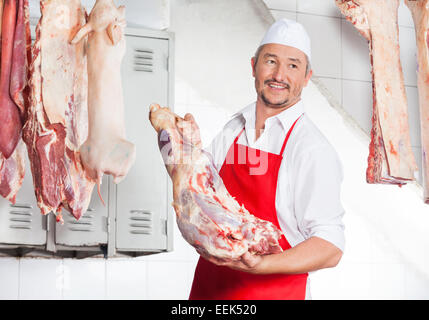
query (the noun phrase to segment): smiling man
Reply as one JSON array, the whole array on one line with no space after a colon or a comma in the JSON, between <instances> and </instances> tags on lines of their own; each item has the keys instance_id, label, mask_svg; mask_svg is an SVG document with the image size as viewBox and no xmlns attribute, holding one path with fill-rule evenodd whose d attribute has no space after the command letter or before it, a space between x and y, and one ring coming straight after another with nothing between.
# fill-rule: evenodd
<instances>
[{"instance_id":1,"label":"smiling man","mask_svg":"<svg viewBox=\"0 0 429 320\"><path fill-rule=\"evenodd\" d=\"M228 191L255 216L272 222L285 233L280 240L283 253L259 256L246 253L238 260L228 261L202 255L196 269L190 299L310 299L308 272L336 266L341 259L344 248L344 226L341 220L344 212L340 199L340 188L342 180L342 167L335 150L304 112L300 94L312 76L310 64L311 54L309 37L301 24L283 18L273 24L268 30L251 62L257 97L256 101L234 115L215 139L209 149Z\"/></svg>"}]
</instances>

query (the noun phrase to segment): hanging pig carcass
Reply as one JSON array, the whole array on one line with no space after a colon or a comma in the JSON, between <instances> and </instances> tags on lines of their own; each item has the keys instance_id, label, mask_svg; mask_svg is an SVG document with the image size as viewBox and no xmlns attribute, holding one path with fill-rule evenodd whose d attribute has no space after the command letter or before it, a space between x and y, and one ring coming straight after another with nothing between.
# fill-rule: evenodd
<instances>
[{"instance_id":1,"label":"hanging pig carcass","mask_svg":"<svg viewBox=\"0 0 429 320\"><path fill-rule=\"evenodd\" d=\"M121 62L125 54L126 46L124 32L125 22L125 6L116 8L112 0L97 0L90 14L87 24L81 28L72 40L72 44L78 44L87 38L88 44L87 54L88 58L88 137L80 149L81 159L87 175L100 184L102 177L104 173L112 175L115 183L119 183L127 174L134 162L136 153L135 146L125 138L125 129L124 108L121 77Z\"/></svg>"},{"instance_id":2,"label":"hanging pig carcass","mask_svg":"<svg viewBox=\"0 0 429 320\"><path fill-rule=\"evenodd\" d=\"M373 112L370 148L366 178L368 183L381 183L402 185L409 181L414 180L417 168L411 146L408 121L407 103L399 52L397 12L400 0L336 0L336 4L344 15L369 42L369 49L372 67L373 89Z\"/></svg>"}]
</instances>

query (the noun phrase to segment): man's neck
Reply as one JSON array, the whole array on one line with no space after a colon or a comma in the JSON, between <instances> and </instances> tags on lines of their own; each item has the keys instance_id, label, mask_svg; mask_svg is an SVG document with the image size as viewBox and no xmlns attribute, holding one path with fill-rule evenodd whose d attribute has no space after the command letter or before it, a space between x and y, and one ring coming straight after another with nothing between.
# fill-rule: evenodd
<instances>
[{"instance_id":1,"label":"man's neck","mask_svg":"<svg viewBox=\"0 0 429 320\"><path fill-rule=\"evenodd\" d=\"M256 104L256 108L255 131L255 142L260 136L265 128L265 121L269 118L277 115L280 113L296 104L299 100L295 101L295 102L284 107L274 108L276 107L270 107L266 105L263 101L259 101L259 98Z\"/></svg>"}]
</instances>

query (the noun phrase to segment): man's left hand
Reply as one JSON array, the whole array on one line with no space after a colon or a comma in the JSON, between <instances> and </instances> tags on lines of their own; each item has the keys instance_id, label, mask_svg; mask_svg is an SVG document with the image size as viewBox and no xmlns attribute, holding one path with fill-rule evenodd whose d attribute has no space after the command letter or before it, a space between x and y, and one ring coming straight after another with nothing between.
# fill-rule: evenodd
<instances>
[{"instance_id":1,"label":"man's left hand","mask_svg":"<svg viewBox=\"0 0 429 320\"><path fill-rule=\"evenodd\" d=\"M224 259L220 259L206 254L198 250L197 250L200 255L205 259L219 266L224 266L229 267L235 270L256 274L262 273L262 263L264 256L256 255L250 254L252 253L247 252L241 256L238 260Z\"/></svg>"}]
</instances>

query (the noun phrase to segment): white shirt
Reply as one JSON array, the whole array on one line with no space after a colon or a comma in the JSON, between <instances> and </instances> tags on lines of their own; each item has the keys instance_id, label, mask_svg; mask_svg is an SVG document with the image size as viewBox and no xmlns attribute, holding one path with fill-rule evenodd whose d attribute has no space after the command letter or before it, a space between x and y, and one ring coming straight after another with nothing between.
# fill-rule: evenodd
<instances>
[{"instance_id":1,"label":"white shirt","mask_svg":"<svg viewBox=\"0 0 429 320\"><path fill-rule=\"evenodd\" d=\"M340 188L343 177L342 165L334 148L309 118L305 114L301 101L277 115L269 118L265 121L265 129L258 139L254 142L255 136L256 103L251 104L234 115L212 142L207 151L211 153L216 166L219 171L224 163L228 150L241 130L245 127L245 131L240 137L237 143L271 153L279 154L287 133L295 120L301 115L290 136L285 149L282 162L279 170L275 203L280 226L287 240L292 247L309 238L315 236L330 242L343 251L345 243L343 219L344 211L340 199ZM260 168L264 171L264 159L260 158Z\"/></svg>"}]
</instances>

